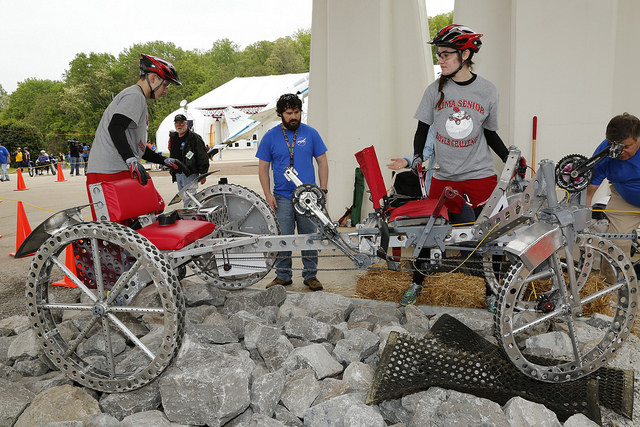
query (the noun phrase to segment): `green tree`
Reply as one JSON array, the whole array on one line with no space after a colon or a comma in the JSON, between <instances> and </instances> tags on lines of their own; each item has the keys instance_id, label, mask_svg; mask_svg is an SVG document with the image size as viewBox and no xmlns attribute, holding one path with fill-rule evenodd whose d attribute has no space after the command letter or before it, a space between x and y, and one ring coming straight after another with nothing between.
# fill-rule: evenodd
<instances>
[{"instance_id":1,"label":"green tree","mask_svg":"<svg viewBox=\"0 0 640 427\"><path fill-rule=\"evenodd\" d=\"M276 40L271 54L265 63L271 71L271 74L277 74L300 73L306 71L303 57L297 50L294 42L291 37L286 37Z\"/></svg>"},{"instance_id":2,"label":"green tree","mask_svg":"<svg viewBox=\"0 0 640 427\"><path fill-rule=\"evenodd\" d=\"M435 36L439 30L453 23L453 10L452 12L437 15L432 17L428 17L428 25L430 36L431 41ZM436 46L432 46L432 53L433 65L437 64L437 58L435 54L437 50Z\"/></svg>"},{"instance_id":3,"label":"green tree","mask_svg":"<svg viewBox=\"0 0 640 427\"><path fill-rule=\"evenodd\" d=\"M0 114L8 105L9 101L9 97L7 93L0 84Z\"/></svg>"},{"instance_id":4,"label":"green tree","mask_svg":"<svg viewBox=\"0 0 640 427\"><path fill-rule=\"evenodd\" d=\"M17 147L28 148L31 153L36 153L45 148L45 140L35 127L15 119L0 120L0 142L12 155L16 151Z\"/></svg>"}]
</instances>

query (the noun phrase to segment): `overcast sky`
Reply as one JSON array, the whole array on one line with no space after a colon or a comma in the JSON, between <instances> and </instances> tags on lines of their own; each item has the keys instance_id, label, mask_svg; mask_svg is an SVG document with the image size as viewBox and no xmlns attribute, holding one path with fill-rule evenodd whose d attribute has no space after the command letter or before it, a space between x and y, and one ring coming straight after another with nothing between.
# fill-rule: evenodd
<instances>
[{"instance_id":1,"label":"overcast sky","mask_svg":"<svg viewBox=\"0 0 640 427\"><path fill-rule=\"evenodd\" d=\"M311 28L312 0L184 0L180 1L158 0L147 2L133 0L0 0L0 84L7 93L13 92L19 83L29 78L60 80L77 53L109 53L115 55L137 43L159 40L173 43L184 50L209 49L216 40L227 38L243 48L257 41L266 40L273 41L280 37L291 35L297 30ZM453 10L453 0L426 0L428 16L432 16Z\"/></svg>"}]
</instances>

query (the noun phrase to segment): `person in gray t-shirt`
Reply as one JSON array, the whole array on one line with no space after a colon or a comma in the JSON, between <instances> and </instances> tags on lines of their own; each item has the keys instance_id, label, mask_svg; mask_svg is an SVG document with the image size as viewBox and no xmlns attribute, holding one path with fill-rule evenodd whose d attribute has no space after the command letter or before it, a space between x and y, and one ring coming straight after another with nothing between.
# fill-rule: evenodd
<instances>
[{"instance_id":1,"label":"person in gray t-shirt","mask_svg":"<svg viewBox=\"0 0 640 427\"><path fill-rule=\"evenodd\" d=\"M498 128L497 118L498 94L496 87L490 82L472 72L472 56L480 50L482 35L464 26L454 24L441 29L430 43L436 46L442 73L437 81L428 86L414 116L419 121L414 140L414 157L410 167L415 170L422 159L426 137L431 127L435 128L434 150L437 167L432 179L428 198L438 198L447 185L458 192L459 196L445 202L451 223L475 222L475 210L480 210L491 194L497 182L490 147L504 162L508 156L508 150L496 132ZM414 272L413 282L401 298L401 305L413 304L422 291L422 284L425 277L423 270L429 266L428 261L418 265ZM419 258L430 258L430 253L428 249L421 251ZM488 308L495 311L495 301Z\"/></svg>"},{"instance_id":2,"label":"person in gray t-shirt","mask_svg":"<svg viewBox=\"0 0 640 427\"><path fill-rule=\"evenodd\" d=\"M169 61L143 53L140 62L140 76L136 84L125 89L116 96L104 112L95 135L87 168L87 189L90 184L127 178L135 178L143 185L147 183L148 177L146 170L140 163L140 159L169 166L174 169L181 169L180 163L175 159L165 157L153 151L147 144L148 113L147 106L147 99L157 99L166 94L170 84L181 85L175 68Z\"/></svg>"}]
</instances>

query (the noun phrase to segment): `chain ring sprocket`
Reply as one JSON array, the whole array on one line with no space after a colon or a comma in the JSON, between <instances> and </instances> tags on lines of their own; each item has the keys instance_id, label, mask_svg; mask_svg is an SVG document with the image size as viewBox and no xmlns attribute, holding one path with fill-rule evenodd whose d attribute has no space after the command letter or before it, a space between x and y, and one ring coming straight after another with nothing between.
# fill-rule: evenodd
<instances>
[{"instance_id":1,"label":"chain ring sprocket","mask_svg":"<svg viewBox=\"0 0 640 427\"><path fill-rule=\"evenodd\" d=\"M195 194L195 198L205 207L224 206L228 212L228 223L216 224L216 230L223 230L220 237L224 237L224 230L241 232L244 236L248 234L261 235L280 235L279 225L274 212L265 200L255 192L245 187L234 184L217 184L206 188ZM250 273L228 276L219 276L216 258L214 253L208 253L197 257L190 263L191 267L202 280L209 284L226 289L241 289L252 285L262 279L272 268L276 259L276 253L265 253L266 269ZM191 200L186 207L194 207L195 203ZM228 254L233 254L234 250L229 250Z\"/></svg>"},{"instance_id":2,"label":"chain ring sprocket","mask_svg":"<svg viewBox=\"0 0 640 427\"><path fill-rule=\"evenodd\" d=\"M60 231L44 242L34 256L28 273L26 287L27 312L32 326L45 354L57 368L72 380L92 389L108 392L123 392L137 389L151 382L167 368L179 349L183 339L185 324L185 302L180 284L166 259L159 250L138 232L116 223L90 222L73 225ZM77 299L63 288L52 289L53 281L64 274L76 283L81 283L81 299ZM66 248L70 245L82 251L74 256L74 263L82 273L75 273L66 263ZM69 327L59 326L67 320L69 313L74 313L72 320L79 330L72 334L64 333Z\"/></svg>"},{"instance_id":3,"label":"chain ring sprocket","mask_svg":"<svg viewBox=\"0 0 640 427\"><path fill-rule=\"evenodd\" d=\"M294 191L291 198L293 206L298 214L308 217L314 217L312 210L307 206L314 204L318 206L320 210L324 210L325 202L326 200L324 192L316 185L312 184L304 184L297 187Z\"/></svg>"},{"instance_id":4,"label":"chain ring sprocket","mask_svg":"<svg viewBox=\"0 0 640 427\"><path fill-rule=\"evenodd\" d=\"M585 189L591 181L593 174L593 170L587 170L581 175L574 177L571 174L577 167L588 160L585 156L577 154L571 154L562 158L557 164L555 169L556 183L559 187L571 193L579 192Z\"/></svg>"}]
</instances>

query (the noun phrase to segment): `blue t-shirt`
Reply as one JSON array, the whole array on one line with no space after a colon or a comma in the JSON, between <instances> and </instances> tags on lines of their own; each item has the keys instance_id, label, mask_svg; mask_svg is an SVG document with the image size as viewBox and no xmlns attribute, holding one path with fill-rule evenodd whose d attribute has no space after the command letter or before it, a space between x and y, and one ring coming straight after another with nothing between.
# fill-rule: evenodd
<instances>
[{"instance_id":1,"label":"blue t-shirt","mask_svg":"<svg viewBox=\"0 0 640 427\"><path fill-rule=\"evenodd\" d=\"M9 153L5 146L0 146L0 164L8 164L9 162Z\"/></svg>"},{"instance_id":2,"label":"blue t-shirt","mask_svg":"<svg viewBox=\"0 0 640 427\"><path fill-rule=\"evenodd\" d=\"M593 177L591 184L596 185L600 185L605 177L607 178L626 202L636 206L640 206L640 149L634 156L627 160L620 160L607 157L595 166L593 170ZM594 154L598 153L608 146L608 141L605 139L596 149Z\"/></svg>"},{"instance_id":3,"label":"blue t-shirt","mask_svg":"<svg viewBox=\"0 0 640 427\"><path fill-rule=\"evenodd\" d=\"M259 144L256 157L261 160L271 163L274 180L274 186L273 193L290 199L296 186L285 178L284 173L285 169L290 166L290 155L287 143L283 134L282 125L277 125L265 134ZM294 167L298 173L298 177L304 184L315 184L315 171L312 159L319 157L327 151L325 144L317 131L308 125L301 123L296 136L293 153ZM293 143L295 132L285 129L289 144Z\"/></svg>"}]
</instances>

